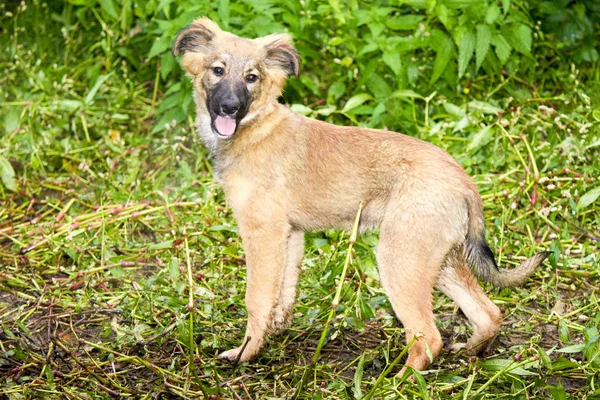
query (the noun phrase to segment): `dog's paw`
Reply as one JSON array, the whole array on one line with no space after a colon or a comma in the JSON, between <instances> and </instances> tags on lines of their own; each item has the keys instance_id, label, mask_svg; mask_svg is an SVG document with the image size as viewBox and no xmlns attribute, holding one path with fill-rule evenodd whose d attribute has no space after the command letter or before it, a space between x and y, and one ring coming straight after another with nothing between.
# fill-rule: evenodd
<instances>
[{"instance_id":1,"label":"dog's paw","mask_svg":"<svg viewBox=\"0 0 600 400\"><path fill-rule=\"evenodd\" d=\"M238 358L239 353L240 349L238 348L234 348L221 353L217 357L218 359L227 361L231 362L235 362ZM241 356L239 361L242 361Z\"/></svg>"},{"instance_id":2,"label":"dog's paw","mask_svg":"<svg viewBox=\"0 0 600 400\"><path fill-rule=\"evenodd\" d=\"M458 352L467 351L467 343L454 343L449 346L451 352L458 353Z\"/></svg>"},{"instance_id":3,"label":"dog's paw","mask_svg":"<svg viewBox=\"0 0 600 400\"><path fill-rule=\"evenodd\" d=\"M402 379L402 382L408 382L415 383L416 381L415 375L413 374L412 369L413 368L407 368L409 367L405 366L396 374L396 377ZM407 375L406 377L404 376Z\"/></svg>"},{"instance_id":4,"label":"dog's paw","mask_svg":"<svg viewBox=\"0 0 600 400\"><path fill-rule=\"evenodd\" d=\"M473 347L471 344L467 343L457 343L450 345L450 350L455 353L459 352L468 356L475 356L480 353L483 349L481 345L477 347Z\"/></svg>"},{"instance_id":5,"label":"dog's paw","mask_svg":"<svg viewBox=\"0 0 600 400\"><path fill-rule=\"evenodd\" d=\"M248 361L254 356L254 352L249 349L247 345L245 349L241 346L236 348L228 350L222 353L217 356L218 359L225 360L233 363L238 362L243 362ZM243 349L243 352L240 357L240 353Z\"/></svg>"}]
</instances>

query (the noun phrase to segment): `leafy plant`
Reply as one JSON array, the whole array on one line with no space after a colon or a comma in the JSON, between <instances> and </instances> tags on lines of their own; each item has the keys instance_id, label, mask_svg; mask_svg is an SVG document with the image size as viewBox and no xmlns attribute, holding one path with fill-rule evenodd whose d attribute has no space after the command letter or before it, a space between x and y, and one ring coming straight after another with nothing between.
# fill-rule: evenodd
<instances>
[{"instance_id":1,"label":"leafy plant","mask_svg":"<svg viewBox=\"0 0 600 400\"><path fill-rule=\"evenodd\" d=\"M598 61L600 45L598 40L600 29L600 2L593 0L534 0L529 3L532 18L539 20L543 32L558 41L558 46L567 53L572 54L574 62L588 62L593 63Z\"/></svg>"}]
</instances>

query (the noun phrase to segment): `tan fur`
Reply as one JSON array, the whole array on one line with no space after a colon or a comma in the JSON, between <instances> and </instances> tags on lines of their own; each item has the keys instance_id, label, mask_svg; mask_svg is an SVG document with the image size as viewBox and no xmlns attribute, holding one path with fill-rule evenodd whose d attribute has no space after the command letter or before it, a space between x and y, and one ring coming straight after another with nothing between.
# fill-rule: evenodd
<instances>
[{"instance_id":1,"label":"tan fur","mask_svg":"<svg viewBox=\"0 0 600 400\"><path fill-rule=\"evenodd\" d=\"M307 118L295 113L277 101L286 77L298 73L299 61L287 35L273 35L253 40L241 38L222 31L210 20L200 19L181 32L174 52L184 52L182 64L192 79L197 109L197 130L212 153L216 173L238 222L247 260L247 284L246 301L248 321L244 342L249 341L242 353L243 346L224 352L220 358L245 361L258 354L267 333L288 325L291 318L303 248L303 231L331 228L350 229L360 202L365 203L360 228L380 228L380 243L376 254L382 282L396 313L406 329L407 341L420 332L425 336L410 348L407 365L420 370L427 368L430 363L426 348L435 358L443 348L440 334L435 325L432 307L432 287L437 286L460 306L474 327L473 337L464 347L473 352L481 351L495 335L500 325L501 315L497 307L486 297L467 264L469 240L484 241L482 205L476 187L457 162L443 150L420 140L397 133L353 127L342 127ZM248 114L242 119L235 135L227 140L217 138L211 128L205 99L217 79L208 72L213 64L222 62L227 65L227 79L240 79L248 71L260 71L259 86L248 86L253 99ZM474 261L481 254L475 252Z\"/></svg>"}]
</instances>

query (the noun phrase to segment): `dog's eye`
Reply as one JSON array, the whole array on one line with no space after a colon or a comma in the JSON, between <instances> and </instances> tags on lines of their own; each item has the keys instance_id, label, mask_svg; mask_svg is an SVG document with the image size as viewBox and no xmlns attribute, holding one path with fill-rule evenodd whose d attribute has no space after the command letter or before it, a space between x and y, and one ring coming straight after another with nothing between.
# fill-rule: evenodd
<instances>
[{"instance_id":1,"label":"dog's eye","mask_svg":"<svg viewBox=\"0 0 600 400\"><path fill-rule=\"evenodd\" d=\"M220 67L213 67L212 70L215 75L221 77L219 76L223 76L224 72L224 68Z\"/></svg>"},{"instance_id":2,"label":"dog's eye","mask_svg":"<svg viewBox=\"0 0 600 400\"><path fill-rule=\"evenodd\" d=\"M253 83L257 81L258 80L258 76L254 74L250 74L246 76L246 82L251 83Z\"/></svg>"}]
</instances>

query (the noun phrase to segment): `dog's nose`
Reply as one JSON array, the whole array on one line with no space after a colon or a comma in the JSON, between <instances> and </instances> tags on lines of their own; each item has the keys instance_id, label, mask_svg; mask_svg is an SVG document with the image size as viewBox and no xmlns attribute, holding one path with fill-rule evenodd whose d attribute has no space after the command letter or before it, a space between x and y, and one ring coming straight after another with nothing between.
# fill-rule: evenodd
<instances>
[{"instance_id":1,"label":"dog's nose","mask_svg":"<svg viewBox=\"0 0 600 400\"><path fill-rule=\"evenodd\" d=\"M222 101L221 106L221 111L226 115L232 116L236 114L240 107L240 101L237 99L230 98Z\"/></svg>"}]
</instances>

